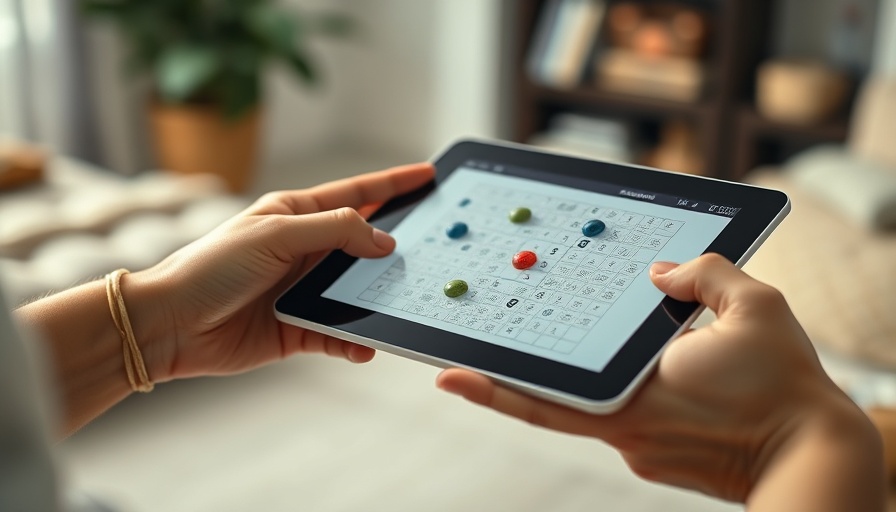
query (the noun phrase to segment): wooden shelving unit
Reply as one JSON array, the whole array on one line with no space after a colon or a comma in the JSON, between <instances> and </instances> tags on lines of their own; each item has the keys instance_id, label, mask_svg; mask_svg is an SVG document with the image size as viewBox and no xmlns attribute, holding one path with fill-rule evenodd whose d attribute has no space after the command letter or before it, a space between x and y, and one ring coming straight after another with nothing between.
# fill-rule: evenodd
<instances>
[{"instance_id":1,"label":"wooden shelving unit","mask_svg":"<svg viewBox=\"0 0 896 512\"><path fill-rule=\"evenodd\" d=\"M612 111L648 115L659 117L698 117L706 115L709 110L708 105L702 102L694 103L682 102L608 92L595 88L581 87L574 89L557 89L533 84L533 96L536 101L561 105L565 104L575 106L590 107Z\"/></svg>"},{"instance_id":2,"label":"wooden shelving unit","mask_svg":"<svg viewBox=\"0 0 896 512\"><path fill-rule=\"evenodd\" d=\"M696 130L707 175L728 179L741 179L749 169L774 157L772 152L763 150L767 145L844 140L848 124L841 120L815 127L796 127L764 120L752 106L756 69L770 54L772 28L774 24L774 0L692 0L683 2L702 8L711 15L712 25L709 54L706 58L706 85L700 99L689 103L602 91L595 86L584 85L570 89L557 89L534 83L525 69L530 42L546 0L519 0L514 3L517 11L513 44L515 62L513 74L515 115L513 136L517 141L525 142L548 125L551 116L559 112L575 112L615 118L642 125L657 125L665 121L679 120L688 122ZM640 0L645 3L664 0Z\"/></svg>"},{"instance_id":3,"label":"wooden shelving unit","mask_svg":"<svg viewBox=\"0 0 896 512\"><path fill-rule=\"evenodd\" d=\"M739 180L758 165L766 163L776 163L784 159L788 154L807 147L821 143L838 143L847 139L849 131L849 123L845 115L823 123L811 125L798 125L770 120L760 115L752 105L741 105L738 115L732 164L732 177Z\"/></svg>"}]
</instances>

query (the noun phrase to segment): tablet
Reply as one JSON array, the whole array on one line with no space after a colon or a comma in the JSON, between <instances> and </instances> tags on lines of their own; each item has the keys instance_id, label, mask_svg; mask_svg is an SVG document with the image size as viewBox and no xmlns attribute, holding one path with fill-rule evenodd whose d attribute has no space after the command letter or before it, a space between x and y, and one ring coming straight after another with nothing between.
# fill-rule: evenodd
<instances>
[{"instance_id":1,"label":"tablet","mask_svg":"<svg viewBox=\"0 0 896 512\"><path fill-rule=\"evenodd\" d=\"M699 304L674 301L660 293L649 280L648 268L655 261L685 262L707 252L719 253L738 265L743 265L789 211L789 198L780 192L737 183L554 154L521 145L490 141L464 140L451 145L435 159L436 179L425 187L387 203L371 219L372 224L392 234L398 243L394 253L381 259L355 259L340 251L333 252L275 302L275 315L282 321L438 366L468 368L536 396L594 413L609 413L622 406L655 365L664 346L688 327L700 312Z\"/></svg>"}]
</instances>

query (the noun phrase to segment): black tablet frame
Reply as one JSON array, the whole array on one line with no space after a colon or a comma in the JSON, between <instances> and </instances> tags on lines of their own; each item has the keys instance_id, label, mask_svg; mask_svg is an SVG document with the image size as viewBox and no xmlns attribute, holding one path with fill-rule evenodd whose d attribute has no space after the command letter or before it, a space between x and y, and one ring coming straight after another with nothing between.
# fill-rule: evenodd
<instances>
[{"instance_id":1,"label":"black tablet frame","mask_svg":"<svg viewBox=\"0 0 896 512\"><path fill-rule=\"evenodd\" d=\"M336 250L277 301L275 308L280 313L439 359L594 401L607 401L618 397L654 358L699 307L697 303L683 303L667 298L651 312L649 316L600 373L590 371L409 321L324 298L320 296L356 259ZM789 207L788 197L782 192L713 179L552 154L523 146L465 139L454 144L434 162L438 173L434 182L386 204L371 218L371 223L383 230L390 231L427 195L454 171L469 161L493 162L523 168L549 171L561 181L565 178L584 179L670 195L708 201L742 208L706 251L720 254L733 262L740 262Z\"/></svg>"}]
</instances>

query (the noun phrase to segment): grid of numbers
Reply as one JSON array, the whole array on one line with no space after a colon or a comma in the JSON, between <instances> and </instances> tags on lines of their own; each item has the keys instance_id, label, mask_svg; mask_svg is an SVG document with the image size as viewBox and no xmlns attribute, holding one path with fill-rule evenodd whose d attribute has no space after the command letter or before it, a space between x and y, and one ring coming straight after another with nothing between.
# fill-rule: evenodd
<instances>
[{"instance_id":1,"label":"grid of numbers","mask_svg":"<svg viewBox=\"0 0 896 512\"><path fill-rule=\"evenodd\" d=\"M595 328L631 284L656 257L658 253L681 228L684 222L508 189L481 185L471 189L450 211L357 298L364 301L506 338L563 354L570 354ZM521 250L533 251L539 257L536 266L526 270L518 270L511 265L512 255ZM447 281L461 278L469 284L469 291L460 298L447 298L442 291ZM513 224L508 219L508 211L521 206L530 208L534 216L525 224ZM593 219L603 220L607 227L600 235L591 238L582 236L582 224ZM470 232L458 240L449 239L445 233L447 227L458 221L467 222Z\"/></svg>"}]
</instances>

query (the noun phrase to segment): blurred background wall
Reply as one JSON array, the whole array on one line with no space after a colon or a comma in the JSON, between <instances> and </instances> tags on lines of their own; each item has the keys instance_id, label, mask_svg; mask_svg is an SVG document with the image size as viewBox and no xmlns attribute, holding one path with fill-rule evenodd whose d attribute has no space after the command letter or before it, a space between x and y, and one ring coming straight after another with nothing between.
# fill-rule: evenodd
<instances>
[{"instance_id":1,"label":"blurred background wall","mask_svg":"<svg viewBox=\"0 0 896 512\"><path fill-rule=\"evenodd\" d=\"M26 2L15 0L4 0L0 5L0 132L42 142L52 147L90 157L97 157L92 130L85 121L94 113L88 87L90 71L84 68L85 52L81 22L77 16L77 3L52 0L37 0Z\"/></svg>"},{"instance_id":2,"label":"blurred background wall","mask_svg":"<svg viewBox=\"0 0 896 512\"><path fill-rule=\"evenodd\" d=\"M360 29L351 40L315 44L326 82L314 90L301 89L280 70L269 71L263 159L280 163L317 147L346 142L381 145L425 157L458 134L498 136L499 85L501 81L502 2L468 0L431 2L338 0L288 0L282 3L308 9L336 8L351 14ZM0 131L44 143L68 155L83 157L118 171L135 172L154 165L147 143L143 105L147 84L124 81L121 68L122 48L109 26L87 25L78 16L76 3L63 0L4 0L0 6L0 114Z\"/></svg>"},{"instance_id":3,"label":"blurred background wall","mask_svg":"<svg viewBox=\"0 0 896 512\"><path fill-rule=\"evenodd\" d=\"M892 75L896 74L896 29L896 1L892 0L881 0L879 21L876 33L876 40L874 66L875 72L884 75Z\"/></svg>"},{"instance_id":4,"label":"blurred background wall","mask_svg":"<svg viewBox=\"0 0 896 512\"><path fill-rule=\"evenodd\" d=\"M509 40L517 28L513 20L517 10L513 3L501 0L412 2L404 0L333 0L283 0L285 4L313 10L335 7L353 15L361 28L354 40L314 42L326 83L312 91L297 86L280 70L269 71L263 161L283 163L312 149L340 143L384 146L425 158L457 134L513 137L514 110L513 53ZM144 106L147 84L123 81L121 46L108 27L79 20L77 4L60 0L4 0L0 6L0 67L0 132L37 140L66 154L82 157L118 171L131 173L155 166L148 142ZM889 70L896 57L892 0L880 0L878 29L850 33L842 18L844 10L851 4L867 19L878 12L878 0L776 1L770 54L815 59L865 73L871 68Z\"/></svg>"}]
</instances>

